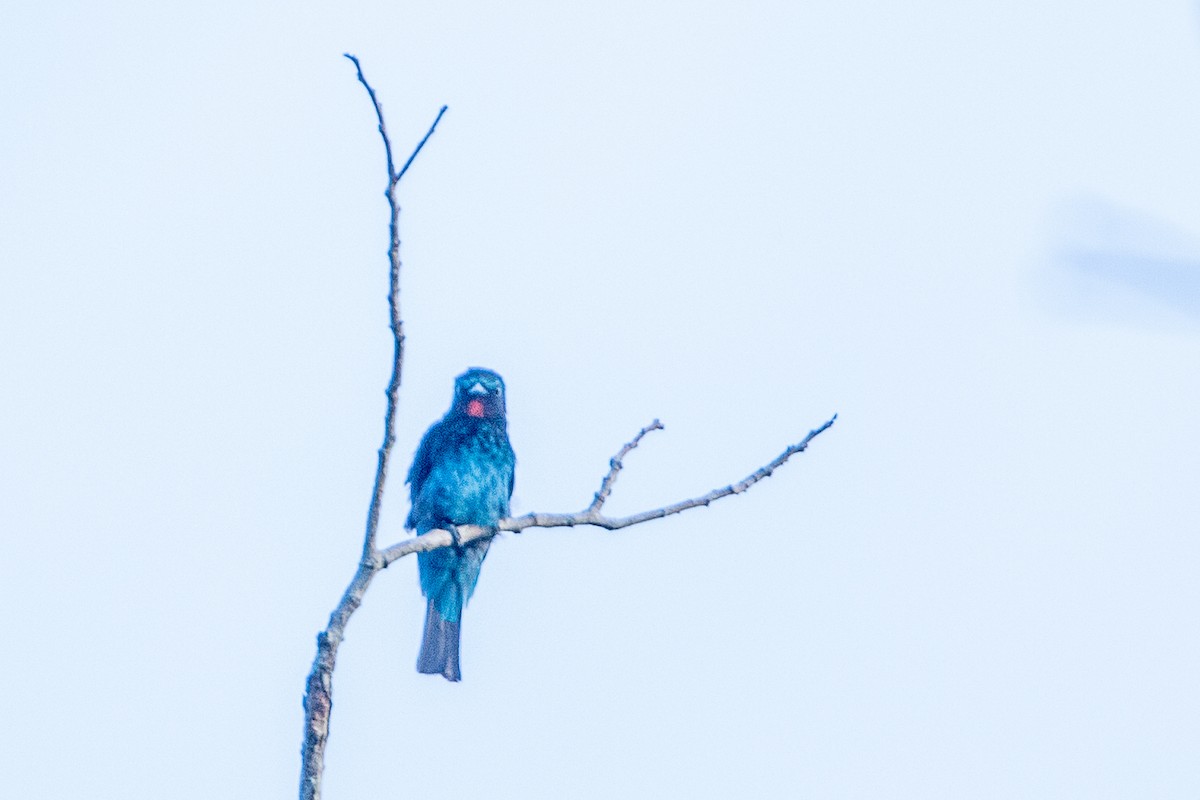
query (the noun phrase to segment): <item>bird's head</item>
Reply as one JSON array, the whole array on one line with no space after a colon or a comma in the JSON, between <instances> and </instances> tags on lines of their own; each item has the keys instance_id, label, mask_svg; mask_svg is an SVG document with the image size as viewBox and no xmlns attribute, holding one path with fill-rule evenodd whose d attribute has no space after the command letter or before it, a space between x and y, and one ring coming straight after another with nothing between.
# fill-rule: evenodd
<instances>
[{"instance_id":1,"label":"bird's head","mask_svg":"<svg viewBox=\"0 0 1200 800\"><path fill-rule=\"evenodd\" d=\"M504 417L505 413L505 389L503 379L495 372L484 368L472 367L456 379L453 411L470 417L479 418Z\"/></svg>"}]
</instances>

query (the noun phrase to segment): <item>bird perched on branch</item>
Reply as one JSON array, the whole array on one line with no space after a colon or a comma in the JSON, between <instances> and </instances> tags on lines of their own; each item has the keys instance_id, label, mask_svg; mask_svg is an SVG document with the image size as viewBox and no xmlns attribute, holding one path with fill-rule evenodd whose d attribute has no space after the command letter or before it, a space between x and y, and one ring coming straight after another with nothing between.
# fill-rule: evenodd
<instances>
[{"instance_id":1,"label":"bird perched on branch","mask_svg":"<svg viewBox=\"0 0 1200 800\"><path fill-rule=\"evenodd\" d=\"M462 609L473 592L490 543L490 536L460 545L456 525L492 526L509 514L509 502L513 489L515 458L507 433L504 381L496 372L481 368L470 368L456 379L451 409L427 430L418 447L407 480L411 487L411 510L405 526L419 535L435 529L450 530L455 540L453 545L418 554L421 590L428 600L423 637L417 667L420 673L441 674L449 681L460 681L459 650Z\"/></svg>"}]
</instances>

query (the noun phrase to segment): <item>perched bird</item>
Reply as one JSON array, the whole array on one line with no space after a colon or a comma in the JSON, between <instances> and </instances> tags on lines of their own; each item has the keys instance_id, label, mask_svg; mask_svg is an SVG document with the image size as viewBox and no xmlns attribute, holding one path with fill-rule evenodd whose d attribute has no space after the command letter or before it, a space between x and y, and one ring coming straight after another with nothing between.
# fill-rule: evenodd
<instances>
[{"instance_id":1,"label":"perched bird","mask_svg":"<svg viewBox=\"0 0 1200 800\"><path fill-rule=\"evenodd\" d=\"M515 456L507 435L504 381L496 372L481 368L470 368L456 379L452 404L446 415L427 430L418 447L407 480L411 487L411 510L405 525L419 534L438 528L453 532L456 544L418 554L421 590L428 604L417 668L420 673L441 674L449 681L460 681L459 653L461 613L474 589L490 543L490 537L459 545L456 525L492 526L509 514L509 502L513 489Z\"/></svg>"}]
</instances>

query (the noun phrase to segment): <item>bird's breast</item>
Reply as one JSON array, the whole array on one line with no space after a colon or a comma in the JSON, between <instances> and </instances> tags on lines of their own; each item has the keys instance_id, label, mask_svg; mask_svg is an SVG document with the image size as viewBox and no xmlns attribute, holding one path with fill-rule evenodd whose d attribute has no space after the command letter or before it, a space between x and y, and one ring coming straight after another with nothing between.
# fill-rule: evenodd
<instances>
[{"instance_id":1,"label":"bird's breast","mask_svg":"<svg viewBox=\"0 0 1200 800\"><path fill-rule=\"evenodd\" d=\"M508 514L508 498L512 473L511 450L498 452L496 445L486 440L471 439L445 451L436 460L414 505L419 530L422 522L431 527L442 521L457 524L490 525Z\"/></svg>"}]
</instances>

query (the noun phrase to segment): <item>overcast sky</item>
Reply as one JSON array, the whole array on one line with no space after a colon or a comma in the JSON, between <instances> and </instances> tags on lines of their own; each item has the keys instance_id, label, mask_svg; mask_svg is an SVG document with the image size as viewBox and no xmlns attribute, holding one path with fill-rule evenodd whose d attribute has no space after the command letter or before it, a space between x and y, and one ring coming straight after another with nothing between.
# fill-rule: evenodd
<instances>
[{"instance_id":1,"label":"overcast sky","mask_svg":"<svg viewBox=\"0 0 1200 800\"><path fill-rule=\"evenodd\" d=\"M407 154L445 102L451 109L402 186L403 308L409 347L381 541L403 538L404 473L420 435L449 405L453 377L472 364L504 375L517 468L514 511L572 511L587 504L618 447L655 416L666 424L629 457L609 507L627 513L702 493L748 474L836 412L840 420L805 452L744 496L622 532L558 529L505 536L494 544L464 622L461 685L414 672L424 608L411 558L379 576L349 627L336 672L326 800L412 797L1197 798L1200 783L1200 12L1193 1L660 3L234 3L9 3L0 27L0 578L6 704L0 739L6 796L26 798L292 798L298 780L302 692L316 636L355 569L380 437L389 360L384 159L370 104L343 52L357 53L381 98L397 149Z\"/></svg>"}]
</instances>

